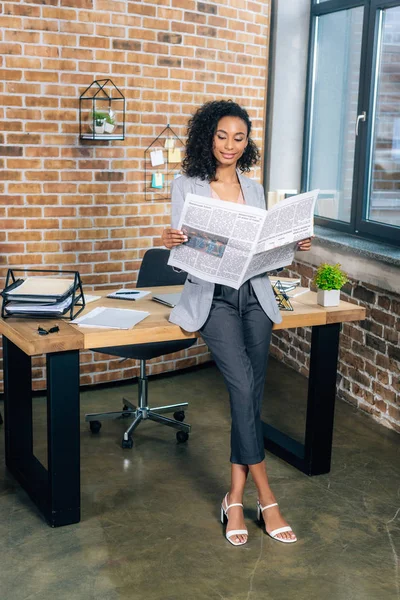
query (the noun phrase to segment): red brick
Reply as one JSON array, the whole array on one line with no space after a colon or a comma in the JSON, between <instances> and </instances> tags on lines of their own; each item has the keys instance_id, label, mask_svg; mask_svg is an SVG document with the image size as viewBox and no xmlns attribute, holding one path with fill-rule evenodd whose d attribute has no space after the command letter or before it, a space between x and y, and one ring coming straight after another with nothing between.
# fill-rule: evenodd
<instances>
[{"instance_id":1,"label":"red brick","mask_svg":"<svg viewBox=\"0 0 400 600\"><path fill-rule=\"evenodd\" d=\"M26 228L29 229L58 229L59 225L59 224L58 220L54 219L34 219L30 220L26 220Z\"/></svg>"},{"instance_id":2,"label":"red brick","mask_svg":"<svg viewBox=\"0 0 400 600\"><path fill-rule=\"evenodd\" d=\"M12 231L8 232L8 239L10 242L17 241L25 242L32 241L40 241L42 238L42 234L41 232L31 231L27 231L19 232Z\"/></svg>"},{"instance_id":3,"label":"red brick","mask_svg":"<svg viewBox=\"0 0 400 600\"><path fill-rule=\"evenodd\" d=\"M22 71L20 70L4 69L0 69L0 79L6 81L20 81L22 77Z\"/></svg>"},{"instance_id":4,"label":"red brick","mask_svg":"<svg viewBox=\"0 0 400 600\"><path fill-rule=\"evenodd\" d=\"M24 244L20 243L20 244L5 243L1 243L0 246L0 256L1 254L16 253L23 253L25 249Z\"/></svg>"}]
</instances>

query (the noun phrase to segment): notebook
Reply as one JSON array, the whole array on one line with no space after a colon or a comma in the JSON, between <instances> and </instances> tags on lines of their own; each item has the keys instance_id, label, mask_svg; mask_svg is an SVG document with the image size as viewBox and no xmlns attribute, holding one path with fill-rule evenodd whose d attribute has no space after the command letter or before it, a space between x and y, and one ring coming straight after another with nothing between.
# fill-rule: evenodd
<instances>
[{"instance_id":1,"label":"notebook","mask_svg":"<svg viewBox=\"0 0 400 600\"><path fill-rule=\"evenodd\" d=\"M177 305L181 297L181 291L176 293L154 294L153 295L152 300L173 308Z\"/></svg>"},{"instance_id":2,"label":"notebook","mask_svg":"<svg viewBox=\"0 0 400 600\"><path fill-rule=\"evenodd\" d=\"M121 299L133 301L138 300L144 297L150 293L150 291L140 290L136 289L136 290L122 288L107 295L108 298Z\"/></svg>"}]
</instances>

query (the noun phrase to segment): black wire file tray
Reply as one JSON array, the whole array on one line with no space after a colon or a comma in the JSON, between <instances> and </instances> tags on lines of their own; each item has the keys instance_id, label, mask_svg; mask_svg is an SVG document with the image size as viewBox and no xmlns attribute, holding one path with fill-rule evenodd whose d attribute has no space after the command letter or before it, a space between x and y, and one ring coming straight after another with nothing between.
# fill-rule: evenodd
<instances>
[{"instance_id":1,"label":"black wire file tray","mask_svg":"<svg viewBox=\"0 0 400 600\"><path fill-rule=\"evenodd\" d=\"M287 294L285 288L282 284L280 280L277 280L275 284L272 286L278 306L279 310L293 311L293 307Z\"/></svg>"},{"instance_id":2,"label":"black wire file tray","mask_svg":"<svg viewBox=\"0 0 400 600\"><path fill-rule=\"evenodd\" d=\"M39 270L35 269L8 269L5 287L0 294L3 299L1 314L2 319L10 317L37 318L66 318L73 319L85 308L85 302L81 279L78 271Z\"/></svg>"}]
</instances>

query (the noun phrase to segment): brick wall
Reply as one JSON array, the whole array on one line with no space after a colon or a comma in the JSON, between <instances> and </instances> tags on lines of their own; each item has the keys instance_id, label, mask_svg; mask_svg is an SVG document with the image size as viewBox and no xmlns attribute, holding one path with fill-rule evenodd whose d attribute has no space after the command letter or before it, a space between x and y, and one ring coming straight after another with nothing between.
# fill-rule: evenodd
<instances>
[{"instance_id":1,"label":"brick wall","mask_svg":"<svg viewBox=\"0 0 400 600\"><path fill-rule=\"evenodd\" d=\"M400 351L399 347L400 335L400 296L359 281L351 280L342 288L341 299L366 307L365 321L343 324L340 336L340 350L338 368L338 397L356 406L384 425L400 432ZM308 375L311 334L311 328L295 328L297 329L279 331L273 334L271 354L306 376ZM290 268L281 273L287 276L301 276L301 285L310 286L316 270L313 266L297 261Z\"/></svg>"},{"instance_id":2,"label":"brick wall","mask_svg":"<svg viewBox=\"0 0 400 600\"><path fill-rule=\"evenodd\" d=\"M1 53L0 200L0 265L3 282L7 266L56 269L80 269L86 291L135 283L142 255L146 249L158 245L161 229L169 223L170 206L168 202L145 202L143 151L168 123L184 139L187 119L201 102L218 98L232 98L248 108L255 127L254 138L262 146L266 90L269 2L264 0L226 0L207 2L191 0L35 0L0 2ZM78 142L78 98L94 79L111 78L127 98L127 132L125 141L105 142ZM86 384L129 378L136 374L136 363L82 352L81 383ZM153 361L149 370L153 373L196 364L209 358L204 345L200 344L183 353ZM34 388L44 389L44 357L35 357L34 362Z\"/></svg>"}]
</instances>

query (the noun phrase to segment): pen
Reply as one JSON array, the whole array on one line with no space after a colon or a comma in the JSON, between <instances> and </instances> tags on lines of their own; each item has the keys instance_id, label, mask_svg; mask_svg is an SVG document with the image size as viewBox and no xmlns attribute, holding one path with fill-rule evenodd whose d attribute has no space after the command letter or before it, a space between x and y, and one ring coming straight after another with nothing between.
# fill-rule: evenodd
<instances>
[{"instance_id":1,"label":"pen","mask_svg":"<svg viewBox=\"0 0 400 600\"><path fill-rule=\"evenodd\" d=\"M135 291L128 291L124 292L115 292L116 295L121 295L134 294L138 294L141 292Z\"/></svg>"}]
</instances>

